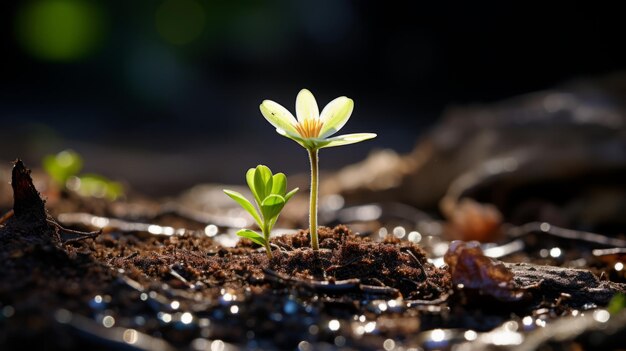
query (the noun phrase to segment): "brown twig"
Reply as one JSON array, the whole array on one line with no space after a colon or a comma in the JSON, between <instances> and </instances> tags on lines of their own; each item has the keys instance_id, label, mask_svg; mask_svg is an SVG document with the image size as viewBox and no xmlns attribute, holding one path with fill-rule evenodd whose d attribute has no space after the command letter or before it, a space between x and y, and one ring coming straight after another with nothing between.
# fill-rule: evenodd
<instances>
[{"instance_id":1,"label":"brown twig","mask_svg":"<svg viewBox=\"0 0 626 351\"><path fill-rule=\"evenodd\" d=\"M334 295L338 294L359 293L365 295L373 295L378 297L382 296L389 297L396 297L400 295L399 291L394 288L386 286L381 286L383 287L362 284L360 279L355 278L335 281L328 281L306 280L289 277L267 268L263 270L265 274L265 278L277 283L296 285L320 294L327 294Z\"/></svg>"},{"instance_id":2,"label":"brown twig","mask_svg":"<svg viewBox=\"0 0 626 351\"><path fill-rule=\"evenodd\" d=\"M420 305L425 305L429 306L436 305L444 304L448 299L449 298L449 294L445 294L440 297L436 299L432 300L423 300L419 299L411 300L406 300L405 302L407 303L407 307L419 306Z\"/></svg>"}]
</instances>

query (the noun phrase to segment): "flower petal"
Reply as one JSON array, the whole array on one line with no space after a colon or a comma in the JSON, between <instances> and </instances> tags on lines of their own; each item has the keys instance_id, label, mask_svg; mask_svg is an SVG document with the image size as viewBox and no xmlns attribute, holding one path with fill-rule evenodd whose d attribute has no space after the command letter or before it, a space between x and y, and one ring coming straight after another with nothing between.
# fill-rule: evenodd
<instances>
[{"instance_id":1,"label":"flower petal","mask_svg":"<svg viewBox=\"0 0 626 351\"><path fill-rule=\"evenodd\" d=\"M264 100L260 106L261 112L268 122L270 122L275 128L280 129L291 132L293 134L298 134L298 133L294 126L297 122L294 116L285 108L279 104L273 101L269 100Z\"/></svg>"},{"instance_id":2,"label":"flower petal","mask_svg":"<svg viewBox=\"0 0 626 351\"><path fill-rule=\"evenodd\" d=\"M310 91L306 89L302 89L297 96L296 101L296 109L297 121L302 122L306 119L319 119L319 111L317 103L313 95Z\"/></svg>"},{"instance_id":3,"label":"flower petal","mask_svg":"<svg viewBox=\"0 0 626 351\"><path fill-rule=\"evenodd\" d=\"M374 133L355 133L353 134L347 134L331 138L325 139L328 143L320 147L321 148L333 147L338 146L351 144L374 138L378 135Z\"/></svg>"},{"instance_id":4,"label":"flower petal","mask_svg":"<svg viewBox=\"0 0 626 351\"><path fill-rule=\"evenodd\" d=\"M325 138L337 132L343 127L350 117L353 110L354 104L353 100L344 96L341 96L333 100L325 106L321 113L320 118L324 123L320 131L319 138Z\"/></svg>"}]
</instances>

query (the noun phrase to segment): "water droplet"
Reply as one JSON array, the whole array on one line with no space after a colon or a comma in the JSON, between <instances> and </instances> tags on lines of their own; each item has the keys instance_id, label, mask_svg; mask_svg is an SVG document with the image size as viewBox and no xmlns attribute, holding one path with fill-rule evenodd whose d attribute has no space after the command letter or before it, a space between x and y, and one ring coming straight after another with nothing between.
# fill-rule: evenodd
<instances>
[{"instance_id":1,"label":"water droplet","mask_svg":"<svg viewBox=\"0 0 626 351\"><path fill-rule=\"evenodd\" d=\"M544 222L540 224L540 230L544 232L546 232L550 231L551 227L549 223Z\"/></svg>"},{"instance_id":2,"label":"water droplet","mask_svg":"<svg viewBox=\"0 0 626 351\"><path fill-rule=\"evenodd\" d=\"M170 323L172 320L172 315L168 313L160 312L159 312L157 316L157 318L158 318L165 323Z\"/></svg>"},{"instance_id":3,"label":"water droplet","mask_svg":"<svg viewBox=\"0 0 626 351\"><path fill-rule=\"evenodd\" d=\"M183 324L190 324L193 320L193 316L191 313L187 312L186 312L181 315L180 319Z\"/></svg>"},{"instance_id":4,"label":"water droplet","mask_svg":"<svg viewBox=\"0 0 626 351\"><path fill-rule=\"evenodd\" d=\"M138 340L138 334L136 330L132 329L126 329L123 334L123 339L126 343L131 344L131 345L136 343Z\"/></svg>"},{"instance_id":5,"label":"water droplet","mask_svg":"<svg viewBox=\"0 0 626 351\"><path fill-rule=\"evenodd\" d=\"M394 228L392 232L394 236L400 239L404 237L406 235L406 231L404 227L400 226L398 226Z\"/></svg>"},{"instance_id":6,"label":"water droplet","mask_svg":"<svg viewBox=\"0 0 626 351\"><path fill-rule=\"evenodd\" d=\"M204 230L205 234L209 237L213 237L213 236L217 235L218 231L218 227L216 225L210 224L211 225L207 225Z\"/></svg>"},{"instance_id":7,"label":"water droplet","mask_svg":"<svg viewBox=\"0 0 626 351\"><path fill-rule=\"evenodd\" d=\"M608 311L606 310L601 309L593 312L593 317L596 321L601 323L605 323L610 319L610 315Z\"/></svg>"},{"instance_id":8,"label":"water droplet","mask_svg":"<svg viewBox=\"0 0 626 351\"><path fill-rule=\"evenodd\" d=\"M526 316L522 319L522 323L525 325L523 326L531 326L533 323L533 318L530 316Z\"/></svg>"},{"instance_id":9,"label":"water droplet","mask_svg":"<svg viewBox=\"0 0 626 351\"><path fill-rule=\"evenodd\" d=\"M239 311L239 307L236 305L232 305L230 308L230 313L233 314L237 314Z\"/></svg>"},{"instance_id":10,"label":"water droplet","mask_svg":"<svg viewBox=\"0 0 626 351\"><path fill-rule=\"evenodd\" d=\"M380 228L378 232L378 236L381 238L385 238L388 234L388 232L387 228L383 227L381 228Z\"/></svg>"},{"instance_id":11,"label":"water droplet","mask_svg":"<svg viewBox=\"0 0 626 351\"><path fill-rule=\"evenodd\" d=\"M383 343L383 348L387 351L389 351L394 349L396 345L395 346L395 341L391 339L386 339Z\"/></svg>"},{"instance_id":12,"label":"water droplet","mask_svg":"<svg viewBox=\"0 0 626 351\"><path fill-rule=\"evenodd\" d=\"M149 225L147 231L152 234L157 235L161 235L163 232L163 230L161 226L157 225Z\"/></svg>"},{"instance_id":13,"label":"water droplet","mask_svg":"<svg viewBox=\"0 0 626 351\"><path fill-rule=\"evenodd\" d=\"M469 341L473 341L477 339L478 335L475 331L471 330L467 330L464 334L464 338Z\"/></svg>"},{"instance_id":14,"label":"water droplet","mask_svg":"<svg viewBox=\"0 0 626 351\"><path fill-rule=\"evenodd\" d=\"M295 301L291 300L288 300L283 307L283 309L284 313L288 314L292 314L296 313L298 309L298 305Z\"/></svg>"},{"instance_id":15,"label":"water droplet","mask_svg":"<svg viewBox=\"0 0 626 351\"><path fill-rule=\"evenodd\" d=\"M234 300L234 295L233 295L229 293L223 293L221 297L219 298L223 305L224 304L230 304L230 302Z\"/></svg>"},{"instance_id":16,"label":"water droplet","mask_svg":"<svg viewBox=\"0 0 626 351\"><path fill-rule=\"evenodd\" d=\"M112 316L108 315L102 319L102 323L104 327L109 328L113 327L115 324L115 320Z\"/></svg>"},{"instance_id":17,"label":"water droplet","mask_svg":"<svg viewBox=\"0 0 626 351\"><path fill-rule=\"evenodd\" d=\"M170 307L174 310L178 309L180 306L180 302L175 300L171 302Z\"/></svg>"},{"instance_id":18,"label":"water droplet","mask_svg":"<svg viewBox=\"0 0 626 351\"><path fill-rule=\"evenodd\" d=\"M614 269L617 271L622 271L624 268L624 264L621 262L616 262L614 266Z\"/></svg>"},{"instance_id":19,"label":"water droplet","mask_svg":"<svg viewBox=\"0 0 626 351\"><path fill-rule=\"evenodd\" d=\"M196 350L202 350L202 351L206 350L210 348L210 341L207 340L202 338L195 338L191 343L191 347Z\"/></svg>"},{"instance_id":20,"label":"water droplet","mask_svg":"<svg viewBox=\"0 0 626 351\"><path fill-rule=\"evenodd\" d=\"M219 340L215 340L211 343L210 350L213 351L224 351L225 347L225 343L223 341Z\"/></svg>"},{"instance_id":21,"label":"water droplet","mask_svg":"<svg viewBox=\"0 0 626 351\"><path fill-rule=\"evenodd\" d=\"M89 301L89 305L92 309L99 310L106 308L106 305L103 300L102 296L98 295L97 294L94 298Z\"/></svg>"},{"instance_id":22,"label":"water droplet","mask_svg":"<svg viewBox=\"0 0 626 351\"><path fill-rule=\"evenodd\" d=\"M136 316L134 319L134 321L135 325L139 326L143 326L145 324L146 320L143 316Z\"/></svg>"},{"instance_id":23,"label":"water droplet","mask_svg":"<svg viewBox=\"0 0 626 351\"><path fill-rule=\"evenodd\" d=\"M364 331L367 333L371 333L375 330L376 326L376 322L368 322L364 327Z\"/></svg>"},{"instance_id":24,"label":"water droplet","mask_svg":"<svg viewBox=\"0 0 626 351\"><path fill-rule=\"evenodd\" d=\"M334 344L339 347L343 347L345 345L346 341L345 337L341 336L336 336L334 340Z\"/></svg>"},{"instance_id":25,"label":"water droplet","mask_svg":"<svg viewBox=\"0 0 626 351\"><path fill-rule=\"evenodd\" d=\"M509 321L505 323L504 324L502 327L504 330L509 331L517 331L519 327L518 323L515 321Z\"/></svg>"},{"instance_id":26,"label":"water droplet","mask_svg":"<svg viewBox=\"0 0 626 351\"><path fill-rule=\"evenodd\" d=\"M319 327L316 325L310 325L308 329L309 334L313 335L317 335L319 331Z\"/></svg>"},{"instance_id":27,"label":"water droplet","mask_svg":"<svg viewBox=\"0 0 626 351\"><path fill-rule=\"evenodd\" d=\"M72 318L72 313L69 311L65 309L60 309L56 311L54 316L56 320L60 323L65 324L70 322Z\"/></svg>"},{"instance_id":28,"label":"water droplet","mask_svg":"<svg viewBox=\"0 0 626 351\"><path fill-rule=\"evenodd\" d=\"M313 347L309 342L305 341L301 341L297 346L299 351L312 351L313 349Z\"/></svg>"},{"instance_id":29,"label":"water droplet","mask_svg":"<svg viewBox=\"0 0 626 351\"><path fill-rule=\"evenodd\" d=\"M561 256L562 252L560 248L556 247L555 247L550 250L550 256L554 258L557 258Z\"/></svg>"},{"instance_id":30,"label":"water droplet","mask_svg":"<svg viewBox=\"0 0 626 351\"><path fill-rule=\"evenodd\" d=\"M340 326L340 322L338 320L334 319L330 321L329 320L328 327L331 331L335 331L339 330Z\"/></svg>"},{"instance_id":31,"label":"water droplet","mask_svg":"<svg viewBox=\"0 0 626 351\"><path fill-rule=\"evenodd\" d=\"M414 243L418 243L422 240L422 236L419 232L415 231L411 231L408 235L408 239L409 241Z\"/></svg>"},{"instance_id":32,"label":"water droplet","mask_svg":"<svg viewBox=\"0 0 626 351\"><path fill-rule=\"evenodd\" d=\"M9 305L8 305L2 308L2 314L5 318L9 318L13 316L15 314L15 310L13 306Z\"/></svg>"},{"instance_id":33,"label":"water droplet","mask_svg":"<svg viewBox=\"0 0 626 351\"><path fill-rule=\"evenodd\" d=\"M446 338L446 334L444 330L440 329L434 329L431 333L431 337L432 341L436 342L440 342L444 340Z\"/></svg>"}]
</instances>

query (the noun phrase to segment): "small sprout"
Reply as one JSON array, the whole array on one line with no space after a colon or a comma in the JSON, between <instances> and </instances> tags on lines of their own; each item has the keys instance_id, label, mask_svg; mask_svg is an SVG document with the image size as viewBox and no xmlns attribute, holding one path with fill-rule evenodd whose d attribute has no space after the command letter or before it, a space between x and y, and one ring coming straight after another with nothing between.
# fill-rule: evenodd
<instances>
[{"instance_id":1,"label":"small sprout","mask_svg":"<svg viewBox=\"0 0 626 351\"><path fill-rule=\"evenodd\" d=\"M83 166L83 160L79 154L72 150L64 150L55 155L48 155L43 158L43 168L52 179L61 187L65 187L66 183L70 177L75 176L79 173Z\"/></svg>"},{"instance_id":2,"label":"small sprout","mask_svg":"<svg viewBox=\"0 0 626 351\"><path fill-rule=\"evenodd\" d=\"M273 174L267 166L259 165L255 168L250 168L246 174L246 181L254 197L256 207L240 193L230 190L224 189L223 191L251 215L261 230L262 234L252 230L246 229L240 229L236 235L249 239L254 242L265 247L268 258L272 258L269 239L271 230L276 222L286 202L298 191L298 187L286 193L287 183L287 177L282 173Z\"/></svg>"},{"instance_id":3,"label":"small sprout","mask_svg":"<svg viewBox=\"0 0 626 351\"><path fill-rule=\"evenodd\" d=\"M302 88L296 99L296 111L297 119L286 109L276 102L269 100L264 100L260 106L261 113L276 129L277 133L295 141L308 151L311 167L311 179L309 225L309 229L311 237L311 246L316 251L319 247L317 233L317 214L318 180L319 173L318 164L318 149L351 144L374 138L377 134L371 133L364 133L348 134L330 137L337 132L346 124L352 113L354 105L353 100L344 96L336 98L326 105L320 114L315 98L309 90Z\"/></svg>"},{"instance_id":4,"label":"small sprout","mask_svg":"<svg viewBox=\"0 0 626 351\"><path fill-rule=\"evenodd\" d=\"M83 166L82 157L74 151L70 150L64 150L55 155L48 155L43 158L43 168L59 187L73 191L84 197L89 197L106 198L112 201L120 197L124 196L124 190L122 184L111 180L99 175L93 174L88 174L78 175Z\"/></svg>"},{"instance_id":5,"label":"small sprout","mask_svg":"<svg viewBox=\"0 0 626 351\"><path fill-rule=\"evenodd\" d=\"M70 179L67 184L67 188L76 192L83 197L88 197L105 198L112 201L124 196L124 191L123 186L121 183L110 180L102 176L94 174L84 174Z\"/></svg>"}]
</instances>

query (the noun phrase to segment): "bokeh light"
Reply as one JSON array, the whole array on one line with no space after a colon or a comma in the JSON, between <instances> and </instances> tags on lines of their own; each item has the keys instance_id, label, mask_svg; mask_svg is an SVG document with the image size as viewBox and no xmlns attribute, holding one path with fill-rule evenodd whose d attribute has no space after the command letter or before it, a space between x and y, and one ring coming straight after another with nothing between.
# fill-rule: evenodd
<instances>
[{"instance_id":1,"label":"bokeh light","mask_svg":"<svg viewBox=\"0 0 626 351\"><path fill-rule=\"evenodd\" d=\"M104 30L104 24L102 10L91 2L76 0L43 0L30 3L24 6L18 14L16 21L18 40L23 47L32 55L40 59L52 61L74 61L85 57L94 52L103 38Z\"/></svg>"}]
</instances>

